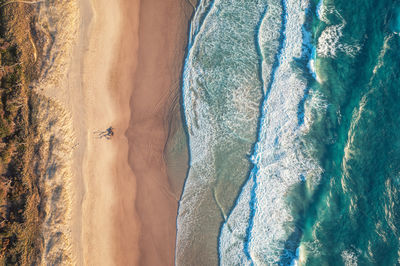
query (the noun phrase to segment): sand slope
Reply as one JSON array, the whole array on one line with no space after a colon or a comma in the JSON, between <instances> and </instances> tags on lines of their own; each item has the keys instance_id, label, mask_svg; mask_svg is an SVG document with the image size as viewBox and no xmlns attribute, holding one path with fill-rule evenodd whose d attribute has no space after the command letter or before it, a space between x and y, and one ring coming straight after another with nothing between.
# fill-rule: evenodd
<instances>
[{"instance_id":1,"label":"sand slope","mask_svg":"<svg viewBox=\"0 0 400 266\"><path fill-rule=\"evenodd\" d=\"M133 89L130 103L131 115L128 129L126 133L129 143L129 163L136 177L137 193L135 205L141 226L140 235L140 265L174 265L177 204L178 195L172 193L164 158L164 148L168 137L170 112L179 112L179 108L170 108L175 103L174 98L179 95L179 80L185 52L188 22L191 12L191 7L187 2L179 0L147 0L140 3L138 60L136 71L131 85ZM123 217L119 215L115 217Z\"/></svg>"},{"instance_id":2,"label":"sand slope","mask_svg":"<svg viewBox=\"0 0 400 266\"><path fill-rule=\"evenodd\" d=\"M179 120L179 108L171 108L179 94L179 81L186 44L187 25L193 7L183 0L122 0L118 1L96 0L83 0L81 6L81 43L77 45L85 52L81 65L83 102L85 110L82 114L80 131L85 132L81 138L84 154L82 175L84 186L82 229L83 263L89 265L174 265L177 204L180 192L172 194L164 157L164 152L169 130L169 122L172 116ZM112 140L99 139L93 132L105 129L112 125L115 129L115 135Z\"/></svg>"}]
</instances>

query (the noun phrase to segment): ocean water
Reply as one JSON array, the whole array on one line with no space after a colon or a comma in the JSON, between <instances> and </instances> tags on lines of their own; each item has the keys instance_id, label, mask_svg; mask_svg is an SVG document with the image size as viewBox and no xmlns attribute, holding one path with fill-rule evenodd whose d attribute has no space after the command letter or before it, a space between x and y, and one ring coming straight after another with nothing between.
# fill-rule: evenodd
<instances>
[{"instance_id":1,"label":"ocean water","mask_svg":"<svg viewBox=\"0 0 400 266\"><path fill-rule=\"evenodd\" d=\"M182 80L183 108L189 145L190 165L179 207L177 222L176 265L395 265L400 263L400 211L400 64L400 1L380 0L347 1L343 0L322 0L204 1L199 2L191 23L188 49Z\"/></svg>"}]
</instances>

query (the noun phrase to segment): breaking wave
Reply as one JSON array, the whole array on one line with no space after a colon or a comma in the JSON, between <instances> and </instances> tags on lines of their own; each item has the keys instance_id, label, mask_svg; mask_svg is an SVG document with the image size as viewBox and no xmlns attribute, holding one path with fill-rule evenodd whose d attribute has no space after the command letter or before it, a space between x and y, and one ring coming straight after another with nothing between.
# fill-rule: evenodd
<instances>
[{"instance_id":1,"label":"breaking wave","mask_svg":"<svg viewBox=\"0 0 400 266\"><path fill-rule=\"evenodd\" d=\"M322 171L318 164L312 157L303 142L302 137L307 131L311 122L309 109L320 101L317 94L307 100L305 115L305 122L299 126L298 106L304 99L307 89L307 81L299 73L293 65L295 60L303 57L303 45L306 40L302 32L308 1L286 0L288 1L269 1L270 5L281 6L273 10L283 10L283 19L276 35L281 29L283 36L281 49L277 51L277 64L275 69L269 62L264 62L262 72L264 76L270 74L270 84L267 88L262 109L262 114L258 139L251 160L254 166L248 181L244 186L235 206L221 230L219 246L221 264L230 265L240 262L246 265L254 264L259 265L278 263L288 264L296 258L296 250L299 244L299 236L293 236L298 234L291 212L291 208L287 202L287 196L296 184L307 182L312 186L317 183Z\"/></svg>"},{"instance_id":2,"label":"breaking wave","mask_svg":"<svg viewBox=\"0 0 400 266\"><path fill-rule=\"evenodd\" d=\"M341 14L335 8L333 4L325 5L323 0L321 0L318 5L317 14L319 19L327 24L326 28L323 31L318 39L317 52L318 56L325 57L336 57L338 52L342 52L349 56L354 57L361 49L360 45L354 44L343 43L341 39L343 35L343 30L347 23ZM340 22L332 25L330 21L329 16L333 17L334 19Z\"/></svg>"}]
</instances>

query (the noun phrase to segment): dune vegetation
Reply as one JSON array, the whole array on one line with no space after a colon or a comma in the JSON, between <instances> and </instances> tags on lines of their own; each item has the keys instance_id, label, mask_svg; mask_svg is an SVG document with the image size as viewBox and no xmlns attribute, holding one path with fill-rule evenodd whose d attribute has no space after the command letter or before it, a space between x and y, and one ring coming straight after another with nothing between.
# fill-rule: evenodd
<instances>
[{"instance_id":1,"label":"dune vegetation","mask_svg":"<svg viewBox=\"0 0 400 266\"><path fill-rule=\"evenodd\" d=\"M0 74L0 179L0 264L32 265L39 261L43 241L40 236L40 225L44 216L41 206L39 179L40 175L36 160L40 145L37 140L37 122L34 114L37 108L38 102L37 96L30 88L29 84L36 78L37 54L33 38L32 26L35 20L33 6L28 4L15 3L3 5L6 1L1 1L0 6Z\"/></svg>"}]
</instances>

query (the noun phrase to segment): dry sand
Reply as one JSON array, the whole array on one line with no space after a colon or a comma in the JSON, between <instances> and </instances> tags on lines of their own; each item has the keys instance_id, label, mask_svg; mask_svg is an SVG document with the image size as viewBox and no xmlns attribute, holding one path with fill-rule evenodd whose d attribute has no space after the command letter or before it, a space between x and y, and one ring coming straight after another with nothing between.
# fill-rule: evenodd
<instances>
[{"instance_id":1,"label":"dry sand","mask_svg":"<svg viewBox=\"0 0 400 266\"><path fill-rule=\"evenodd\" d=\"M179 81L186 45L188 21L193 10L190 4L184 0L81 0L81 34L75 53L69 77L71 84L75 86L75 94L83 96L73 107L74 126L80 146L76 150L76 185L83 183L84 189L78 187L77 205L82 204L82 214L80 219L80 211L75 211L75 228L82 222L82 231L75 229L75 234L81 233L81 245L77 245L78 260L78 264L93 265L174 265L177 203L182 188L171 188L171 184L182 184L185 170L175 171L179 176L168 176L164 155L171 124L179 126L180 118L176 98L179 94ZM104 130L110 126L114 126L116 135L110 140L96 138L96 130ZM185 159L185 155L180 154L179 160ZM173 163L184 168L185 164ZM78 166L83 159L83 167Z\"/></svg>"},{"instance_id":2,"label":"dry sand","mask_svg":"<svg viewBox=\"0 0 400 266\"><path fill-rule=\"evenodd\" d=\"M112 219L114 202L116 193L114 183L116 172L115 163L119 155L125 150L118 150L118 146L113 143L121 139L121 134L116 135L115 141L108 141L104 138L99 139L94 132L104 130L115 123L119 116L115 101L111 96L111 92L109 88L111 71L118 39L122 31L120 17L120 8L117 1L101 0L92 0L92 8L88 6L82 7L82 17L89 25L87 29L87 35L82 38L82 43L89 37L88 42L85 46L81 72L82 76L82 91L86 113L83 124L86 128L86 149L83 162L83 180L86 189L83 201L82 212L82 230L83 264L88 265L113 265L113 252L112 229L114 225ZM85 31L86 24L83 23L81 30ZM86 20L88 15L91 19Z\"/></svg>"}]
</instances>

